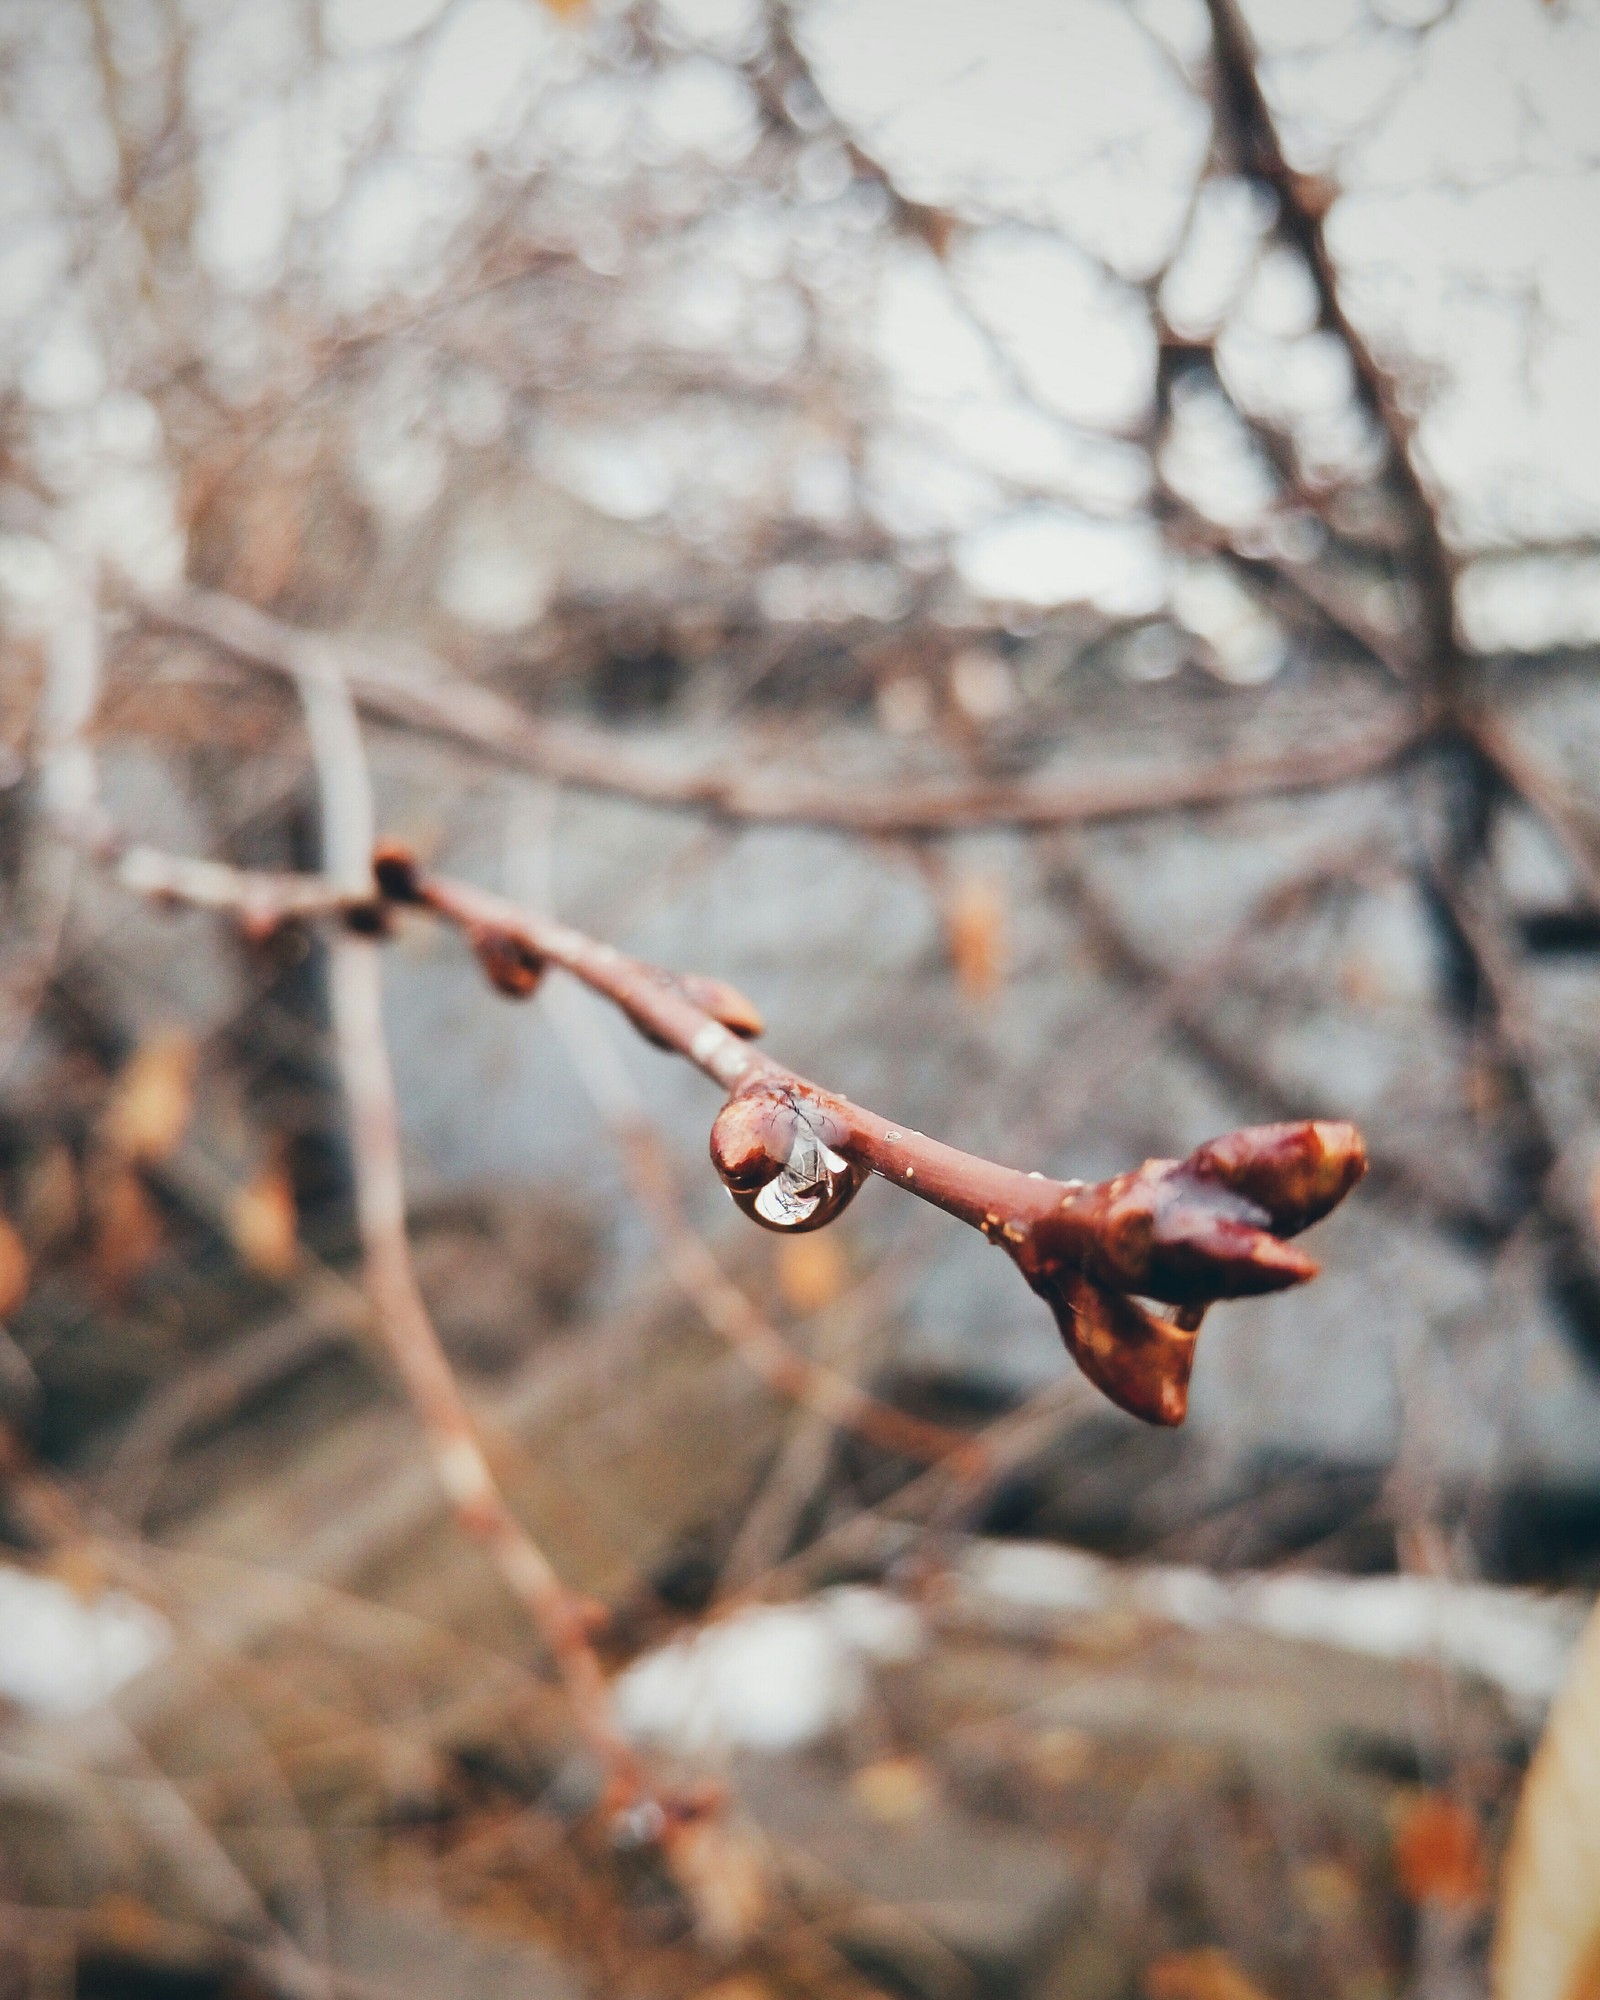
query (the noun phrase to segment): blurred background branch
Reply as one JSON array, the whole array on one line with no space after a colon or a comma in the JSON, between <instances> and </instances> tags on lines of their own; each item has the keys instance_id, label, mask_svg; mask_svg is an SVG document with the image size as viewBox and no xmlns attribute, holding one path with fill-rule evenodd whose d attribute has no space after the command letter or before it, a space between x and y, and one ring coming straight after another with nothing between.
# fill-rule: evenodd
<instances>
[{"instance_id":1,"label":"blurred background branch","mask_svg":"<svg viewBox=\"0 0 1600 2000\"><path fill-rule=\"evenodd\" d=\"M1592 1672L1576 1669L1508 1849L1520 1779L1600 1571L1599 440L1595 430L1598 22L1577 0L1095 0L982 8L892 0L12 0L0 28L0 1992L1026 1996L1427 1997L1486 1992L1495 1897L1505 2000L1574 2000L1600 1915L1548 1856L1584 1854ZM713 1185L701 1080L613 1045L576 995L494 1006L468 954L421 922L373 944L372 825L441 877L524 903L645 963L731 980L799 1073L987 1158L1092 1181L1262 1121L1355 1118L1374 1171L1319 1232L1317 1284L1208 1318L1184 1430L1146 1432L1086 1391L1007 1257L870 1184L826 1232L759 1237ZM607 1763L679 1808L673 1865L596 1811ZM459 1541L437 1481L445 1473L493 1513ZM527 1608L580 1693L578 1730Z\"/></svg>"}]
</instances>

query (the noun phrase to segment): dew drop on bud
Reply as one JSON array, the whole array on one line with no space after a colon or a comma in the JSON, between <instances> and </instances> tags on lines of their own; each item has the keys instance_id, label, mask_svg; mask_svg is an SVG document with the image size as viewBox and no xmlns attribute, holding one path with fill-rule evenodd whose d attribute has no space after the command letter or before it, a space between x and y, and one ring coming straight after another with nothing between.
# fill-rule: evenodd
<instances>
[{"instance_id":1,"label":"dew drop on bud","mask_svg":"<svg viewBox=\"0 0 1600 2000\"><path fill-rule=\"evenodd\" d=\"M866 1175L828 1143L830 1119L779 1092L761 1091L730 1099L712 1128L711 1159L737 1205L756 1222L774 1231L795 1232L820 1228L839 1214L856 1193Z\"/></svg>"}]
</instances>

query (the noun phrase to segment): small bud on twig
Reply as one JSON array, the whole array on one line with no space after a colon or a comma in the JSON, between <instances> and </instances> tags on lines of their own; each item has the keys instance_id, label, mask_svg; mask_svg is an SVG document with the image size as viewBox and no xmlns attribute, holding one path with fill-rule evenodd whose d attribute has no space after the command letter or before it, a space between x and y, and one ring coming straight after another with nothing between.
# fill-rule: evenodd
<instances>
[{"instance_id":1,"label":"small bud on twig","mask_svg":"<svg viewBox=\"0 0 1600 2000\"><path fill-rule=\"evenodd\" d=\"M491 984L506 997L521 999L531 998L539 986L545 970L545 960L516 935L486 926L472 931L469 938L473 951Z\"/></svg>"}]
</instances>

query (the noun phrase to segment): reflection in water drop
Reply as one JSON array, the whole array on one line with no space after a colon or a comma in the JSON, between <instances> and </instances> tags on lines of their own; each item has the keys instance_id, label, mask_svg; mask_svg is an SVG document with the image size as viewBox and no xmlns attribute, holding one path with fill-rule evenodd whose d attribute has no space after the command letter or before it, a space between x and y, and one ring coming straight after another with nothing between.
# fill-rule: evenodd
<instances>
[{"instance_id":1,"label":"reflection in water drop","mask_svg":"<svg viewBox=\"0 0 1600 2000\"><path fill-rule=\"evenodd\" d=\"M820 1204L824 1190L819 1185L808 1189L786 1170L756 1194L753 1205L755 1214L777 1228L795 1228L810 1218Z\"/></svg>"},{"instance_id":2,"label":"reflection in water drop","mask_svg":"<svg viewBox=\"0 0 1600 2000\"><path fill-rule=\"evenodd\" d=\"M712 1158L737 1205L762 1226L781 1231L811 1230L825 1225L846 1206L864 1179L864 1173L826 1143L827 1120L817 1107L804 1106L785 1093L763 1090L730 1100L712 1128Z\"/></svg>"},{"instance_id":3,"label":"reflection in water drop","mask_svg":"<svg viewBox=\"0 0 1600 2000\"><path fill-rule=\"evenodd\" d=\"M777 1229L797 1229L831 1219L855 1191L858 1181L847 1161L824 1145L804 1122L798 1119L794 1143L786 1166L755 1195L750 1211L756 1218ZM817 1214L825 1202L829 1205L824 1215ZM841 1197L838 1190L847 1185L848 1189Z\"/></svg>"}]
</instances>

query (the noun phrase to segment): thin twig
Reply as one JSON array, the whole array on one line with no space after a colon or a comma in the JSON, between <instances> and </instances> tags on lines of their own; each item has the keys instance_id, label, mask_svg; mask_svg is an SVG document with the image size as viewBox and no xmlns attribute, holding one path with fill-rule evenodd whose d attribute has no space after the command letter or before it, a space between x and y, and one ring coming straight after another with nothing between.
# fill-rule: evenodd
<instances>
[{"instance_id":1,"label":"thin twig","mask_svg":"<svg viewBox=\"0 0 1600 2000\"><path fill-rule=\"evenodd\" d=\"M367 1285L379 1331L425 1429L437 1475L463 1528L481 1543L549 1646L585 1740L604 1766L607 1809L620 1813L638 1804L647 1792L643 1764L617 1726L604 1673L590 1639L588 1610L565 1586L537 1542L511 1510L491 1469L479 1433L421 1295L407 1238L398 1108L383 1023L381 962L376 944L345 929L331 941L330 992L339 1064L351 1121L351 1149ZM370 893L373 802L353 704L338 675L309 663L300 683L322 802L325 874L348 894Z\"/></svg>"},{"instance_id":2,"label":"thin twig","mask_svg":"<svg viewBox=\"0 0 1600 2000\"><path fill-rule=\"evenodd\" d=\"M1326 238L1325 219L1336 191L1325 181L1298 173L1289 162L1259 75L1259 52L1238 0L1206 0L1212 32L1215 101L1218 118L1242 173L1269 189L1278 200L1278 231L1301 255L1317 294L1321 322L1342 345L1350 361L1359 398L1384 435L1392 481L1402 502L1421 618L1414 672L1428 706L1453 710L1459 696L1462 661L1455 630L1454 592L1457 563L1444 538L1437 507L1413 456L1414 423L1403 406L1393 378L1345 307L1336 264Z\"/></svg>"},{"instance_id":3,"label":"thin twig","mask_svg":"<svg viewBox=\"0 0 1600 2000\"><path fill-rule=\"evenodd\" d=\"M1519 742L1505 717L1480 709L1467 721L1467 733L1506 784L1543 820L1565 853L1591 903L1600 910L1600 846L1581 823L1577 810L1565 787Z\"/></svg>"},{"instance_id":4,"label":"thin twig","mask_svg":"<svg viewBox=\"0 0 1600 2000\"><path fill-rule=\"evenodd\" d=\"M585 1016L556 993L550 1003L574 1068L616 1140L627 1175L654 1229L672 1279L708 1325L734 1348L768 1386L838 1429L848 1430L887 1452L929 1464L956 1458L969 1476L980 1477L986 1466L980 1449L967 1435L897 1410L834 1371L806 1357L784 1340L739 1285L727 1276L708 1245L685 1216L666 1149L614 1054Z\"/></svg>"}]
</instances>

